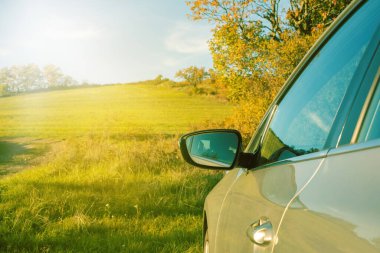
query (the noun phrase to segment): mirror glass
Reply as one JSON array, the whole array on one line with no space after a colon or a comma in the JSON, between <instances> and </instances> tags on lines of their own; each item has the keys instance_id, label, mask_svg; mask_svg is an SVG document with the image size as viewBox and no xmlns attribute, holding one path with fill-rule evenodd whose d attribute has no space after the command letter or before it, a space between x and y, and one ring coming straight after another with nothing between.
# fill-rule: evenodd
<instances>
[{"instance_id":1,"label":"mirror glass","mask_svg":"<svg viewBox=\"0 0 380 253\"><path fill-rule=\"evenodd\" d=\"M231 167L235 159L239 142L239 138L235 133L227 132L217 132L215 133L202 133L191 136L186 139L186 144L188 152L191 158L194 162L198 164L216 167L227 168Z\"/></svg>"}]
</instances>

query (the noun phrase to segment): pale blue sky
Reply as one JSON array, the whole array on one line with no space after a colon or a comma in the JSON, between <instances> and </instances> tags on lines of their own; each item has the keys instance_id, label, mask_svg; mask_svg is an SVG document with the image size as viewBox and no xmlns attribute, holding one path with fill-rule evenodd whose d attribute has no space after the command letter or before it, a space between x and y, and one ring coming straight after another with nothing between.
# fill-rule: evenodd
<instances>
[{"instance_id":1,"label":"pale blue sky","mask_svg":"<svg viewBox=\"0 0 380 253\"><path fill-rule=\"evenodd\" d=\"M59 66L66 74L70 75L79 81L85 80L98 83L130 82L154 78L159 74L172 78L177 70L191 65L211 67L212 63L206 42L211 38L211 25L205 22L194 22L186 16L189 12L184 0L0 0L0 68L8 66L35 63L42 67L47 64L53 64Z\"/></svg>"}]
</instances>

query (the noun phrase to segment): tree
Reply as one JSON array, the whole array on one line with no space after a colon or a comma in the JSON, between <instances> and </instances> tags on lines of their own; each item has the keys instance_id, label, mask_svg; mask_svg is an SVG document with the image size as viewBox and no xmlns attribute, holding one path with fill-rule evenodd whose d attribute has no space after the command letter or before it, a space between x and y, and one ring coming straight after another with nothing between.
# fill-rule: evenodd
<instances>
[{"instance_id":1,"label":"tree","mask_svg":"<svg viewBox=\"0 0 380 253\"><path fill-rule=\"evenodd\" d=\"M67 87L74 86L78 85L78 82L70 76L66 75L65 76L64 74L60 80L59 85L62 87Z\"/></svg>"},{"instance_id":2,"label":"tree","mask_svg":"<svg viewBox=\"0 0 380 253\"><path fill-rule=\"evenodd\" d=\"M45 79L47 83L47 86L51 88L61 86L60 84L61 84L63 78L63 74L61 70L57 66L50 64L51 65L46 65L43 70Z\"/></svg>"},{"instance_id":3,"label":"tree","mask_svg":"<svg viewBox=\"0 0 380 253\"><path fill-rule=\"evenodd\" d=\"M287 12L287 18L291 26L299 33L303 35L310 35L315 28L325 28L331 24L334 20L342 11L352 0L290 0L290 7Z\"/></svg>"},{"instance_id":4,"label":"tree","mask_svg":"<svg viewBox=\"0 0 380 253\"><path fill-rule=\"evenodd\" d=\"M49 65L44 68L43 71L35 64L29 64L27 65L23 65L13 66L9 68L5 67L0 69L0 82L2 94L15 93L25 92L38 89L45 89L51 87L66 87L76 85L79 83L71 77L63 74L59 68L53 65Z\"/></svg>"},{"instance_id":5,"label":"tree","mask_svg":"<svg viewBox=\"0 0 380 253\"><path fill-rule=\"evenodd\" d=\"M243 99L252 87L250 87L253 83L246 80L258 80L266 71L263 66L265 59L268 53L264 45L270 41L282 42L281 36L286 27L280 17L279 6L279 0L262 0L258 1L250 0L215 0L211 1L199 0L187 1L192 13L193 20L205 19L215 24L212 38L209 42L209 46L213 60L214 69L224 84L226 84L229 90L229 98L236 100Z\"/></svg>"},{"instance_id":6,"label":"tree","mask_svg":"<svg viewBox=\"0 0 380 253\"><path fill-rule=\"evenodd\" d=\"M0 79L1 93L0 95L5 95L9 90L9 79L8 72L9 72L8 68L1 68L0 71Z\"/></svg>"},{"instance_id":7,"label":"tree","mask_svg":"<svg viewBox=\"0 0 380 253\"><path fill-rule=\"evenodd\" d=\"M21 74L19 78L22 80L20 80L20 84L21 86L23 91L31 90L40 88L44 81L43 75L39 67L35 64L30 64L25 66L21 66Z\"/></svg>"},{"instance_id":8,"label":"tree","mask_svg":"<svg viewBox=\"0 0 380 253\"><path fill-rule=\"evenodd\" d=\"M195 88L197 88L197 84L198 86L208 75L204 67L198 68L194 66L191 66L189 67L178 71L175 75L176 78L180 78L184 80L194 87Z\"/></svg>"},{"instance_id":9,"label":"tree","mask_svg":"<svg viewBox=\"0 0 380 253\"><path fill-rule=\"evenodd\" d=\"M238 121L231 121L229 126L243 130L243 133L248 134L257 124L275 95L301 59L321 33L337 16L347 5L352 0L290 0L287 8L283 14L279 7L280 0L191 0L187 2L191 11L191 17L195 20L204 19L214 24L213 33L209 46L213 61L213 65L217 79L226 85L230 99L240 103L240 107L232 117Z\"/></svg>"},{"instance_id":10,"label":"tree","mask_svg":"<svg viewBox=\"0 0 380 253\"><path fill-rule=\"evenodd\" d=\"M153 84L158 85L165 82L169 81L169 80L168 78L164 78L163 75L159 74L160 75L156 76L156 78L152 80L153 82Z\"/></svg>"},{"instance_id":11,"label":"tree","mask_svg":"<svg viewBox=\"0 0 380 253\"><path fill-rule=\"evenodd\" d=\"M8 84L10 91L14 93L18 93L23 91L22 84L22 66L13 66L9 68L8 75Z\"/></svg>"},{"instance_id":12,"label":"tree","mask_svg":"<svg viewBox=\"0 0 380 253\"><path fill-rule=\"evenodd\" d=\"M253 0L228 0L230 1L222 0L195 0L186 2L192 12L192 16L194 20L205 19L215 23L218 29L227 24L235 25L244 40L248 41L252 39L250 36L252 34L252 30L257 30L257 28L267 34L271 39L279 40L282 29L282 25L279 13L279 4L280 0L261 0L257 1Z\"/></svg>"},{"instance_id":13,"label":"tree","mask_svg":"<svg viewBox=\"0 0 380 253\"><path fill-rule=\"evenodd\" d=\"M269 76L280 76L286 79L290 72L295 67L324 28L330 24L352 0L290 0L286 11L287 15L282 15L279 5L281 0L189 0L188 4L192 13L191 17L195 20L204 19L214 24L213 37L209 42L209 46L213 60L214 68L217 74L221 76L231 91L231 98L244 98L243 93L256 88L250 86L254 84L267 85L264 81ZM282 48L294 53L296 55L288 55ZM292 56L296 60L291 60ZM280 56L279 51L283 53Z\"/></svg>"}]
</instances>

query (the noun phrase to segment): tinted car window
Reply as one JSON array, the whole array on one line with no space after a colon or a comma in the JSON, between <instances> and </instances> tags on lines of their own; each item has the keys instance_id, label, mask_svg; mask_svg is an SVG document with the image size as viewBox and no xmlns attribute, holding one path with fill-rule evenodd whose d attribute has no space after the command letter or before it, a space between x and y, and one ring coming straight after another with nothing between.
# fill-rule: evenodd
<instances>
[{"instance_id":1,"label":"tinted car window","mask_svg":"<svg viewBox=\"0 0 380 253\"><path fill-rule=\"evenodd\" d=\"M375 93L371 101L371 103L368 110L363 123L361 131L359 135L358 142L362 142L380 138L380 91L379 84Z\"/></svg>"},{"instance_id":2,"label":"tinted car window","mask_svg":"<svg viewBox=\"0 0 380 253\"><path fill-rule=\"evenodd\" d=\"M277 111L264 138L261 151L262 164L317 151L325 148L325 144L333 123L350 82L361 59L378 24L377 18L378 2L373 1L364 6L346 23L342 26L316 55L296 81L279 104Z\"/></svg>"}]
</instances>

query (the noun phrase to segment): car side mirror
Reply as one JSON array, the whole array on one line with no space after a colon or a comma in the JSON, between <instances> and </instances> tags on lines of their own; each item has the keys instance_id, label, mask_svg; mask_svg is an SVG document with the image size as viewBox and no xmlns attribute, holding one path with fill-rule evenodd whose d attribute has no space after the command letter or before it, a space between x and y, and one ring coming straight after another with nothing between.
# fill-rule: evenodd
<instances>
[{"instance_id":1,"label":"car side mirror","mask_svg":"<svg viewBox=\"0 0 380 253\"><path fill-rule=\"evenodd\" d=\"M202 168L224 170L229 170L235 167L238 157L241 152L242 138L240 133L236 130L222 129L215 129L213 130L207 130L190 133L185 135L180 138L179 143L180 149L185 161L191 164Z\"/></svg>"}]
</instances>

